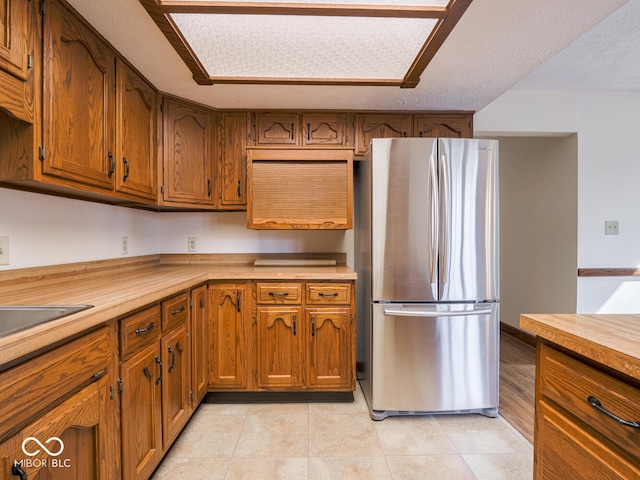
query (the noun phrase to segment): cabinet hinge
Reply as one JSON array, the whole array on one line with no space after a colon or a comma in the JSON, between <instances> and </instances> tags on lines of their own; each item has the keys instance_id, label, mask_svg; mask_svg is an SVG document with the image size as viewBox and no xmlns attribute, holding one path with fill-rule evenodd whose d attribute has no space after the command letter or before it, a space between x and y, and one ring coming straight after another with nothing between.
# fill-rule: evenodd
<instances>
[{"instance_id":1,"label":"cabinet hinge","mask_svg":"<svg viewBox=\"0 0 640 480\"><path fill-rule=\"evenodd\" d=\"M192 309L193 307L193 300L191 297L189 300L189 304Z\"/></svg>"},{"instance_id":2,"label":"cabinet hinge","mask_svg":"<svg viewBox=\"0 0 640 480\"><path fill-rule=\"evenodd\" d=\"M110 399L113 400L114 398L114 391L113 386L111 386L109 387L110 393Z\"/></svg>"},{"instance_id":3,"label":"cabinet hinge","mask_svg":"<svg viewBox=\"0 0 640 480\"><path fill-rule=\"evenodd\" d=\"M44 161L46 156L46 148L44 145L40 145L38 148L39 156L39 160Z\"/></svg>"},{"instance_id":4,"label":"cabinet hinge","mask_svg":"<svg viewBox=\"0 0 640 480\"><path fill-rule=\"evenodd\" d=\"M351 313L350 318L350 323L353 324L353 316Z\"/></svg>"},{"instance_id":5,"label":"cabinet hinge","mask_svg":"<svg viewBox=\"0 0 640 480\"><path fill-rule=\"evenodd\" d=\"M43 17L45 14L45 0L41 0L40 3L40 13Z\"/></svg>"},{"instance_id":6,"label":"cabinet hinge","mask_svg":"<svg viewBox=\"0 0 640 480\"><path fill-rule=\"evenodd\" d=\"M30 53L28 56L27 54L27 68L29 69L33 68L33 57Z\"/></svg>"},{"instance_id":7,"label":"cabinet hinge","mask_svg":"<svg viewBox=\"0 0 640 480\"><path fill-rule=\"evenodd\" d=\"M194 400L194 395L193 391L190 391L189 398L190 405L191 404L193 404Z\"/></svg>"},{"instance_id":8,"label":"cabinet hinge","mask_svg":"<svg viewBox=\"0 0 640 480\"><path fill-rule=\"evenodd\" d=\"M356 122L354 118L353 122L353 126L355 129L356 125Z\"/></svg>"},{"instance_id":9,"label":"cabinet hinge","mask_svg":"<svg viewBox=\"0 0 640 480\"><path fill-rule=\"evenodd\" d=\"M123 387L124 389L123 381L120 379L119 378L117 382L118 384L118 393L121 394L123 393Z\"/></svg>"},{"instance_id":10,"label":"cabinet hinge","mask_svg":"<svg viewBox=\"0 0 640 480\"><path fill-rule=\"evenodd\" d=\"M165 188L163 184L160 188L160 191L163 195L165 192Z\"/></svg>"}]
</instances>

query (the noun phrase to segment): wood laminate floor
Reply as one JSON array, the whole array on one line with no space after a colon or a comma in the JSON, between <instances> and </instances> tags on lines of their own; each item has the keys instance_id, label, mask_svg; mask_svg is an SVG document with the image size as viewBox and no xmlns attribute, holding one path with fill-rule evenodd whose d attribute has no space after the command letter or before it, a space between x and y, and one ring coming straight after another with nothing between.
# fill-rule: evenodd
<instances>
[{"instance_id":1,"label":"wood laminate floor","mask_svg":"<svg viewBox=\"0 0 640 480\"><path fill-rule=\"evenodd\" d=\"M533 444L534 434L535 364L536 355L535 348L527 344L510 334L501 332L500 371L500 414L506 420L520 433Z\"/></svg>"}]
</instances>

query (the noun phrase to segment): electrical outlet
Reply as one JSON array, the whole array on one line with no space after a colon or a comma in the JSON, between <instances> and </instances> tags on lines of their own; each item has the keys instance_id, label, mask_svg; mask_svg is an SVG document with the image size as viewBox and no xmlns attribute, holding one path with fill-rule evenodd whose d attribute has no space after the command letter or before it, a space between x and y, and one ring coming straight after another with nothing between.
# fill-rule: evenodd
<instances>
[{"instance_id":1,"label":"electrical outlet","mask_svg":"<svg viewBox=\"0 0 640 480\"><path fill-rule=\"evenodd\" d=\"M188 252L197 252L197 237L188 237Z\"/></svg>"},{"instance_id":2,"label":"electrical outlet","mask_svg":"<svg viewBox=\"0 0 640 480\"><path fill-rule=\"evenodd\" d=\"M0 237L0 265L9 265L9 237L7 236L2 236L4 237Z\"/></svg>"},{"instance_id":3,"label":"electrical outlet","mask_svg":"<svg viewBox=\"0 0 640 480\"><path fill-rule=\"evenodd\" d=\"M121 251L122 255L126 255L129 253L128 244L128 238L127 236L123 236L122 238L121 236Z\"/></svg>"},{"instance_id":4,"label":"electrical outlet","mask_svg":"<svg viewBox=\"0 0 640 480\"><path fill-rule=\"evenodd\" d=\"M618 235L619 233L619 222L617 221L605 221L605 235Z\"/></svg>"}]
</instances>

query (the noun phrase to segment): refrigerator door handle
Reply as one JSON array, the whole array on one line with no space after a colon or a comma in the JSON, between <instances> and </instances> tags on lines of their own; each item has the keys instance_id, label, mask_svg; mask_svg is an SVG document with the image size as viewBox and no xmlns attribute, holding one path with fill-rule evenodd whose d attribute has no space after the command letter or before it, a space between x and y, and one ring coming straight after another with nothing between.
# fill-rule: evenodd
<instances>
[{"instance_id":1,"label":"refrigerator door handle","mask_svg":"<svg viewBox=\"0 0 640 480\"><path fill-rule=\"evenodd\" d=\"M439 164L439 181L440 185L439 194L440 206L442 222L442 232L441 234L439 266L440 284L448 283L448 261L449 253L450 203L449 178L449 174L446 155L442 154Z\"/></svg>"},{"instance_id":2,"label":"refrigerator door handle","mask_svg":"<svg viewBox=\"0 0 640 480\"><path fill-rule=\"evenodd\" d=\"M431 154L429 164L429 180L431 184L431 194L430 196L431 204L427 210L429 217L428 222L431 227L430 238L430 283L435 284L437 281L438 237L439 233L438 229L439 225L438 196L438 189L436 167L436 157Z\"/></svg>"},{"instance_id":3,"label":"refrigerator door handle","mask_svg":"<svg viewBox=\"0 0 640 480\"><path fill-rule=\"evenodd\" d=\"M492 313L492 309L490 307L485 309L469 310L443 311L406 310L390 307L388 308L384 307L384 314L390 316L422 317L447 317L460 316L483 315L487 315Z\"/></svg>"}]
</instances>

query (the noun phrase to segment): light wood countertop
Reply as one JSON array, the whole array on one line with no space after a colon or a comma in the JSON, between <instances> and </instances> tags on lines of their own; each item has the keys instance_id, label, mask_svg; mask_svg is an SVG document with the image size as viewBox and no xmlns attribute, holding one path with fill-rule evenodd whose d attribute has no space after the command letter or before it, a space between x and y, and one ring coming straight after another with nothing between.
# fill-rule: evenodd
<instances>
[{"instance_id":1,"label":"light wood countertop","mask_svg":"<svg viewBox=\"0 0 640 480\"><path fill-rule=\"evenodd\" d=\"M640 380L640 315L628 314L522 314L520 318L520 327L540 337L633 378Z\"/></svg>"},{"instance_id":2,"label":"light wood countertop","mask_svg":"<svg viewBox=\"0 0 640 480\"><path fill-rule=\"evenodd\" d=\"M258 267L243 262L243 258L221 256L222 264L208 255L158 255L128 259L123 262L100 261L96 262L0 272L0 305L65 305L90 304L92 308L0 338L0 366L12 363L18 359L97 327L110 321L168 297L209 281L286 280L337 280L350 281L356 279L356 273L346 265L328 266L306 266Z\"/></svg>"}]
</instances>

